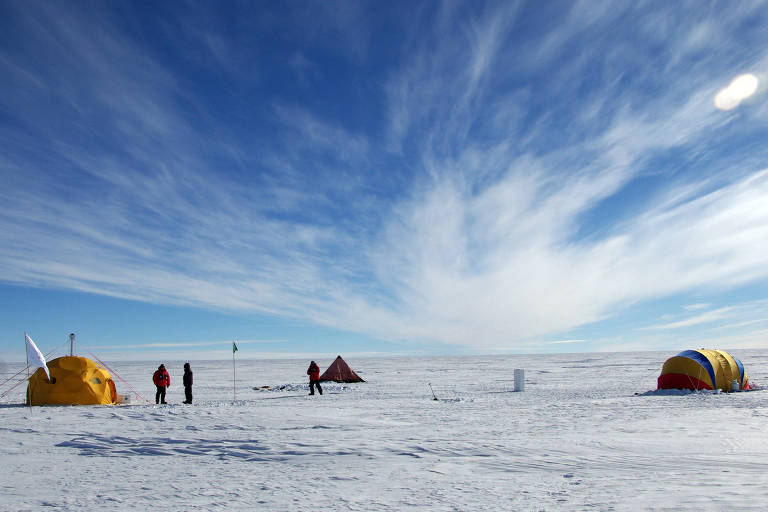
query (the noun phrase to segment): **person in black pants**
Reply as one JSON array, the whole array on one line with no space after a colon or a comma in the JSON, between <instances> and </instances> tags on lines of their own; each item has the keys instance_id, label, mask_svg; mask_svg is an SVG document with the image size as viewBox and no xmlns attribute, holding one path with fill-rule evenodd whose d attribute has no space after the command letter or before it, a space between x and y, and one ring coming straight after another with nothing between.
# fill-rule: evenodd
<instances>
[{"instance_id":1,"label":"person in black pants","mask_svg":"<svg viewBox=\"0 0 768 512\"><path fill-rule=\"evenodd\" d=\"M170 377L163 364L161 364L153 375L153 383L157 386L156 399L156 403L166 404L166 390L170 383Z\"/></svg>"},{"instance_id":2,"label":"person in black pants","mask_svg":"<svg viewBox=\"0 0 768 512\"><path fill-rule=\"evenodd\" d=\"M310 395L314 395L314 388L316 387L320 395L324 394L323 393L319 380L320 374L320 370L318 366L315 361L311 361L310 365L306 372L309 377L309 383Z\"/></svg>"},{"instance_id":3,"label":"person in black pants","mask_svg":"<svg viewBox=\"0 0 768 512\"><path fill-rule=\"evenodd\" d=\"M183 383L185 394L185 401L182 403L188 404L192 404L193 397L192 396L193 374L190 367L190 363L185 363L184 366Z\"/></svg>"}]
</instances>

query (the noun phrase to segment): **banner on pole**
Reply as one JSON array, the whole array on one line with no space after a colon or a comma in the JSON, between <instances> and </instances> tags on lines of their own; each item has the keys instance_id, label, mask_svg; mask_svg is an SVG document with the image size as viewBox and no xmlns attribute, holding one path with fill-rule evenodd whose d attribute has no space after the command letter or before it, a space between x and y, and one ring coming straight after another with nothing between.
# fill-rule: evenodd
<instances>
[{"instance_id":1,"label":"banner on pole","mask_svg":"<svg viewBox=\"0 0 768 512\"><path fill-rule=\"evenodd\" d=\"M34 367L41 367L44 369L49 381L50 379L50 375L45 358L40 351L32 339L25 333L25 338L27 357L29 366Z\"/></svg>"}]
</instances>

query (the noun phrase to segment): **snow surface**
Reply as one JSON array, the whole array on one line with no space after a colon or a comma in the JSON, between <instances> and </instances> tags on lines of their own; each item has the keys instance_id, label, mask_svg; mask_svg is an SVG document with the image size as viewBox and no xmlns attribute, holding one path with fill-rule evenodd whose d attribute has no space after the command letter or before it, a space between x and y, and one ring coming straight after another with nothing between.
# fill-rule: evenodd
<instances>
[{"instance_id":1,"label":"snow surface","mask_svg":"<svg viewBox=\"0 0 768 512\"><path fill-rule=\"evenodd\" d=\"M195 405L183 405L182 362L164 361L173 379L166 406L155 406L151 375L157 364L106 362L152 404L133 397L131 406L23 407L23 391L20 387L0 404L0 510L145 510L388 511L393 510L765 510L768 505L767 392L715 393L653 393L662 363L675 353L634 353L475 357L346 359L368 383L324 385L324 396L307 396L305 369L309 361L237 361L237 401L232 398L232 361L191 362L195 377ZM754 383L766 382L768 351L731 351L742 360ZM513 369L526 369L526 391L514 393ZM3 381L21 368L5 365ZM317 360L323 370L333 361ZM118 379L118 392L129 391ZM431 399L430 382L438 399Z\"/></svg>"}]
</instances>

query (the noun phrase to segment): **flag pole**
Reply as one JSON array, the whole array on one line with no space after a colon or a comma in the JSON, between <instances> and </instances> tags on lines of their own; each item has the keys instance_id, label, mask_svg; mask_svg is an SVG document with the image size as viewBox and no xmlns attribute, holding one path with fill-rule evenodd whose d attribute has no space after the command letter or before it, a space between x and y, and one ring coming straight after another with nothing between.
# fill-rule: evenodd
<instances>
[{"instance_id":1,"label":"flag pole","mask_svg":"<svg viewBox=\"0 0 768 512\"><path fill-rule=\"evenodd\" d=\"M29 369L29 355L27 349L26 351L27 341L26 343L27 334L25 330L25 346L26 362L28 378L27 379L28 383L26 395L27 403L30 407L30 411L31 409L31 401L29 395L30 390L29 385L29 380L30 376Z\"/></svg>"},{"instance_id":2,"label":"flag pole","mask_svg":"<svg viewBox=\"0 0 768 512\"><path fill-rule=\"evenodd\" d=\"M233 402L236 401L236 382L235 378L236 374L235 365L235 352L237 351L237 347L235 341L233 341L232 353L233 363Z\"/></svg>"}]
</instances>

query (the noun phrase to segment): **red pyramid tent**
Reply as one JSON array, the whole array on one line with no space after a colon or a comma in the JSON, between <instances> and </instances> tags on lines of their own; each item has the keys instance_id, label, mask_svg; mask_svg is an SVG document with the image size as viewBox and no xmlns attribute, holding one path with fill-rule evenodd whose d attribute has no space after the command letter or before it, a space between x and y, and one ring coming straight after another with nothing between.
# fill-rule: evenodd
<instances>
[{"instance_id":1,"label":"red pyramid tent","mask_svg":"<svg viewBox=\"0 0 768 512\"><path fill-rule=\"evenodd\" d=\"M339 355L334 361L319 378L320 381L329 381L349 383L354 382L366 382L357 375Z\"/></svg>"}]
</instances>

